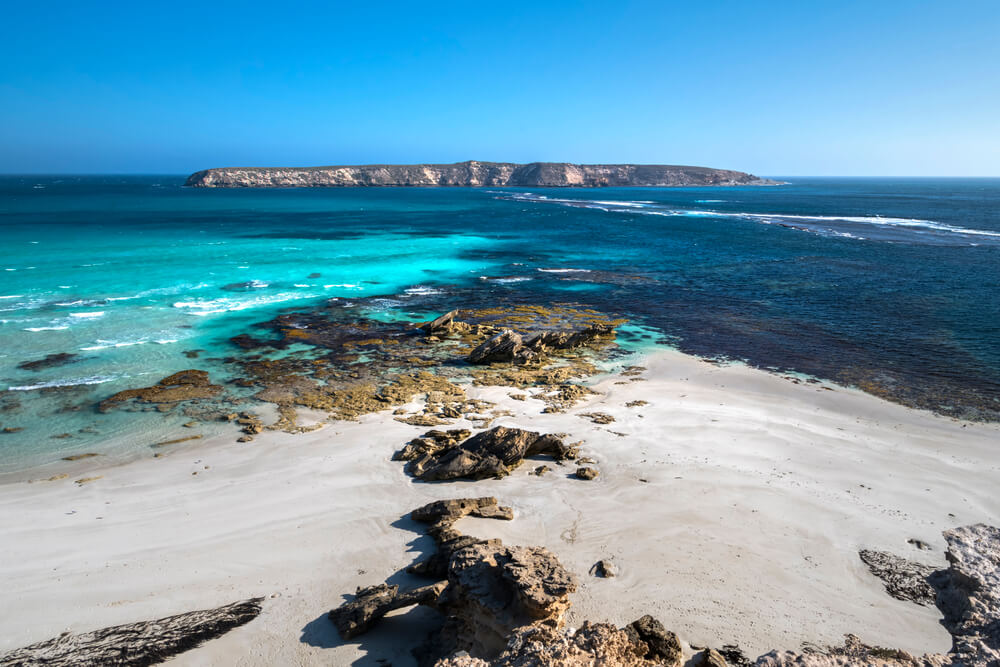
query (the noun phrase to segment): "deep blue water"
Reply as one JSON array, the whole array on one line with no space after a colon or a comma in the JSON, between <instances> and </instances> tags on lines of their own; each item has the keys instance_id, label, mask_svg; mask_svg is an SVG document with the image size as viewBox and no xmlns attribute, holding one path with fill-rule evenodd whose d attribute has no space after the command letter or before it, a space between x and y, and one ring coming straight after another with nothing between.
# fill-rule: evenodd
<instances>
[{"instance_id":1,"label":"deep blue water","mask_svg":"<svg viewBox=\"0 0 1000 667\"><path fill-rule=\"evenodd\" d=\"M1000 409L1000 179L799 179L780 187L649 189L407 189L216 190L182 188L184 177L0 177L0 425L24 431L0 435L0 472L50 458L58 452L149 443L168 416L97 415L92 403L123 388L148 385L171 371L210 364L210 359L238 353L228 339L284 309L342 298L379 317L411 319L437 313L451 302L571 302L622 315L656 331L655 340L699 355L743 359L758 366L791 370L852 384L903 402L960 416L997 419ZM18 369L18 364L56 353L77 353L77 362L39 370ZM204 349L197 363L183 353Z\"/></svg>"}]
</instances>

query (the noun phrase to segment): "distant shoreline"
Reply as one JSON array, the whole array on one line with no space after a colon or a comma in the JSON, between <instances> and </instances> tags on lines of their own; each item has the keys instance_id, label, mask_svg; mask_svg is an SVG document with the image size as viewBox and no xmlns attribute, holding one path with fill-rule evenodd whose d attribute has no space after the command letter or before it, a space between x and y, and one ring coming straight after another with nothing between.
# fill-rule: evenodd
<instances>
[{"instance_id":1,"label":"distant shoreline","mask_svg":"<svg viewBox=\"0 0 1000 667\"><path fill-rule=\"evenodd\" d=\"M703 167L674 165L531 163L526 164L468 161L454 164L376 165L354 165L294 168L275 167L231 168L216 168L199 171L188 177L185 185L192 187L264 188L269 187L594 187L664 187L778 185L783 183L744 172Z\"/></svg>"}]
</instances>

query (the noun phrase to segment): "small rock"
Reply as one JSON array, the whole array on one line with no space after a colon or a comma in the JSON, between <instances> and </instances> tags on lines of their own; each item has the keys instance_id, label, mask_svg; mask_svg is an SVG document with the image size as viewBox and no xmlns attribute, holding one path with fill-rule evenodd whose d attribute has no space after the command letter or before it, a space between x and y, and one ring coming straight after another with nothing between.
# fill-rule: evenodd
<instances>
[{"instance_id":1,"label":"small rock","mask_svg":"<svg viewBox=\"0 0 1000 667\"><path fill-rule=\"evenodd\" d=\"M679 640L673 632L669 631L656 619L650 615L646 615L622 629L629 635L633 643L643 642L647 647L647 651L644 656L647 659L668 667L678 667L682 663L683 653Z\"/></svg>"},{"instance_id":2,"label":"small rock","mask_svg":"<svg viewBox=\"0 0 1000 667\"><path fill-rule=\"evenodd\" d=\"M96 453L84 453L82 454L76 454L67 456L62 458L62 460L67 461L74 461L93 457L100 456Z\"/></svg>"},{"instance_id":3,"label":"small rock","mask_svg":"<svg viewBox=\"0 0 1000 667\"><path fill-rule=\"evenodd\" d=\"M613 561L606 559L602 559L593 565L590 570L590 574L602 578L612 578L617 576L618 571Z\"/></svg>"},{"instance_id":4,"label":"small rock","mask_svg":"<svg viewBox=\"0 0 1000 667\"><path fill-rule=\"evenodd\" d=\"M577 416L584 418L589 418L594 424L606 424L613 423L616 419L609 414L598 412L592 413L581 413Z\"/></svg>"},{"instance_id":5,"label":"small rock","mask_svg":"<svg viewBox=\"0 0 1000 667\"><path fill-rule=\"evenodd\" d=\"M727 667L727 663L724 657L719 652L714 649L709 648L704 651L694 658L694 667Z\"/></svg>"},{"instance_id":6,"label":"small rock","mask_svg":"<svg viewBox=\"0 0 1000 667\"><path fill-rule=\"evenodd\" d=\"M595 469L590 467L581 467L576 470L575 475L578 479L585 480L592 480L596 478L600 473Z\"/></svg>"}]
</instances>

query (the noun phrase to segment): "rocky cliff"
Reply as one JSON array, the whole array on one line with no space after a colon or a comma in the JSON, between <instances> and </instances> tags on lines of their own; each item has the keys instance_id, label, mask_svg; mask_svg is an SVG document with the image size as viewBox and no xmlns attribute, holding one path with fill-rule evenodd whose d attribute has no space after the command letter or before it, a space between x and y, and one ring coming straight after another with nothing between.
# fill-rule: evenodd
<instances>
[{"instance_id":1,"label":"rocky cliff","mask_svg":"<svg viewBox=\"0 0 1000 667\"><path fill-rule=\"evenodd\" d=\"M621 164L615 165L588 165L565 163L537 163L522 164L468 161L454 164L383 165L338 166L299 168L217 168L196 172L188 178L186 185L194 187L297 187L430 186L475 187L486 186L559 187L657 186L662 187L703 186L767 185L775 182L742 172L690 166Z\"/></svg>"}]
</instances>

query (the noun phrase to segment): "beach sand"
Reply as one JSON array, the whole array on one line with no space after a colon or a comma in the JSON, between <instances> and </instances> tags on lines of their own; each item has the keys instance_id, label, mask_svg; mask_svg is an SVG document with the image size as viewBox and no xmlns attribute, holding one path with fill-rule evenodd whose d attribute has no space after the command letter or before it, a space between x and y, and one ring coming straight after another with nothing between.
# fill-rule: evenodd
<instances>
[{"instance_id":1,"label":"beach sand","mask_svg":"<svg viewBox=\"0 0 1000 667\"><path fill-rule=\"evenodd\" d=\"M369 634L342 642L324 615L360 585L418 582L396 573L433 547L407 512L433 499L493 495L516 512L512 523L464 518L458 527L467 533L549 548L581 580L569 616L570 626L588 620L625 624L648 612L692 645L738 644L752 657L772 649L798 649L803 643L838 644L848 632L867 642L917 653L946 651L952 643L935 609L892 599L859 559L859 548L875 548L944 567L942 529L1000 517L1000 469L996 454L1000 425L963 423L892 404L855 390L800 382L739 365L720 366L669 350L649 356L640 381L613 375L595 385L600 394L564 414L541 414L542 402L510 400L507 387L474 387L468 391L515 413L495 423L569 435L568 442L583 440L582 454L596 458L600 476L592 482L572 478L576 465L556 466L542 478L530 474L532 460L501 481L415 483L390 456L409 439L427 430L394 421L388 411L300 435L266 432L250 443L235 444L235 434L163 448L164 455L103 468L99 457L64 464L69 477L54 481L13 481L0 486L0 573L6 600L0 611L0 652L56 636L266 596L261 617L170 662L177 665L374 664L382 657L397 666L413 664L408 652L433 623L434 612L423 609L397 611ZM590 567L601 558L613 558L620 575L608 580L587 575ZM578 415L598 411L615 416L615 422L600 426ZM906 540L924 540L932 549L922 551ZM625 407L637 399L649 405Z\"/></svg>"}]
</instances>

